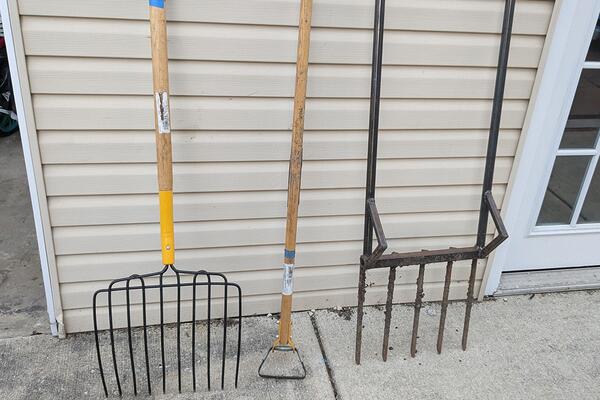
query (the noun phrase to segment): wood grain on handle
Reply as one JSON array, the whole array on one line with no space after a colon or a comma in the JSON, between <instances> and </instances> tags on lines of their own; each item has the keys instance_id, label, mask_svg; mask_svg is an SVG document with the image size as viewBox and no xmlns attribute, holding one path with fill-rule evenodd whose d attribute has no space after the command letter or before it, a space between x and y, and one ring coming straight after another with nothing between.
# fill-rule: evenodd
<instances>
[{"instance_id":1,"label":"wood grain on handle","mask_svg":"<svg viewBox=\"0 0 600 400\"><path fill-rule=\"evenodd\" d=\"M284 278L284 288L282 296L279 335L277 342L281 345L286 345L294 346L291 337L292 292L293 288L291 280L294 268L297 230L298 210L300 198L303 149L303 140L308 67L312 10L312 0L301 0L296 70L296 77L292 131L291 151L289 165L287 213L285 237ZM289 278L286 283L286 274Z\"/></svg>"},{"instance_id":2,"label":"wood grain on handle","mask_svg":"<svg viewBox=\"0 0 600 400\"><path fill-rule=\"evenodd\" d=\"M302 0L301 7L296 70L296 79L293 118L291 150L289 166L287 215L285 245L285 249L291 252L295 251L296 245L297 223L301 184L302 161L306 95L311 22L312 10L312 0ZM285 263L292 264L295 260L289 259Z\"/></svg>"},{"instance_id":3,"label":"wood grain on handle","mask_svg":"<svg viewBox=\"0 0 600 400\"><path fill-rule=\"evenodd\" d=\"M171 136L170 129L161 133L160 125L166 121L161 121L165 111L170 125L169 89L168 66L167 35L166 27L165 12L164 8L160 8L151 6L150 10L153 83L155 98L155 121L157 152L159 190L164 191L171 191L173 187ZM157 102L157 96L161 96L165 97L166 93L167 104L162 105L166 107L161 116Z\"/></svg>"},{"instance_id":4,"label":"wood grain on handle","mask_svg":"<svg viewBox=\"0 0 600 400\"><path fill-rule=\"evenodd\" d=\"M157 167L159 194L160 212L161 247L163 264L168 265L174 264L174 234L173 211L173 177L169 89L168 66L167 32L164 1L160 0L150 0L150 21L154 99L157 158Z\"/></svg>"}]
</instances>

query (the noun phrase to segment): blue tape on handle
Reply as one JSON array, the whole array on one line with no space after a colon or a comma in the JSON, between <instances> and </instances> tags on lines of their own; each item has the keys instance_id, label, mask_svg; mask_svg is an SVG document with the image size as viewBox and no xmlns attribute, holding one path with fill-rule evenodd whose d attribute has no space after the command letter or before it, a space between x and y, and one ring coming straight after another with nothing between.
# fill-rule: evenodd
<instances>
[{"instance_id":1,"label":"blue tape on handle","mask_svg":"<svg viewBox=\"0 0 600 400\"><path fill-rule=\"evenodd\" d=\"M295 251L292 251L285 249L284 253L284 257L288 259L295 259Z\"/></svg>"},{"instance_id":2,"label":"blue tape on handle","mask_svg":"<svg viewBox=\"0 0 600 400\"><path fill-rule=\"evenodd\" d=\"M149 5L155 7L160 8L164 8L164 0L149 0Z\"/></svg>"}]
</instances>

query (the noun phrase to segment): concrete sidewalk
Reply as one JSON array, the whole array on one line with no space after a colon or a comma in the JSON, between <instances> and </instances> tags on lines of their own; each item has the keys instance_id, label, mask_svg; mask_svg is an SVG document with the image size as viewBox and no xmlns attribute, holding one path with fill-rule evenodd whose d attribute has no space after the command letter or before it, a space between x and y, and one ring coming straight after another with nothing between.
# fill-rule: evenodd
<instances>
[{"instance_id":1,"label":"concrete sidewalk","mask_svg":"<svg viewBox=\"0 0 600 400\"><path fill-rule=\"evenodd\" d=\"M381 361L381 342L383 326L383 311L372 306L366 310L362 366L353 363L355 322L354 310L295 313L295 338L301 349L309 375L304 381L278 381L261 379L256 375L257 368L276 331L276 321L268 316L244 319L243 348L239 390L232 390L233 357L229 362L226 391L215 390L220 373L215 361L213 392L207 393L203 385L197 394L155 396L160 399L332 399L381 399L401 398L424 399L593 399L600 397L600 291L513 297L479 303L474 308L468 351L459 350L464 306L458 302L449 307L443 355L436 355L435 344L439 316L438 305L426 305L422 311L417 357L412 360L408 354L413 308L400 305L395 307L390 344L391 349L388 363ZM61 341L45 335L0 340L0 399L103 399L96 361L93 335L83 333ZM171 362L167 361L169 393L176 393L176 378L172 347L168 352ZM127 393L131 392L131 377L124 377L123 383ZM189 391L189 379L185 378L184 389ZM205 375L199 372L199 382L204 383ZM123 368L127 360L121 360Z\"/></svg>"}]
</instances>

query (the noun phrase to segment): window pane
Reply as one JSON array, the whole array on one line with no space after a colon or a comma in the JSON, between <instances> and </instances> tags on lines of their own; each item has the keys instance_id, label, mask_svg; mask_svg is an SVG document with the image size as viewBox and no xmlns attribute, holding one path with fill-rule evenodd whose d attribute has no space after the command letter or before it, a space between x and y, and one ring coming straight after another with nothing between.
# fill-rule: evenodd
<instances>
[{"instance_id":1,"label":"window pane","mask_svg":"<svg viewBox=\"0 0 600 400\"><path fill-rule=\"evenodd\" d=\"M596 223L600 222L600 162L596 168L585 200L583 206L581 213L578 219L578 223Z\"/></svg>"},{"instance_id":2,"label":"window pane","mask_svg":"<svg viewBox=\"0 0 600 400\"><path fill-rule=\"evenodd\" d=\"M597 24L594 31L592 41L585 61L600 61L600 18L599 16Z\"/></svg>"},{"instance_id":3,"label":"window pane","mask_svg":"<svg viewBox=\"0 0 600 400\"><path fill-rule=\"evenodd\" d=\"M593 122L588 120L600 119L600 69L584 69L581 74L578 86L569 117L568 127L575 127L579 128L584 127L589 128Z\"/></svg>"},{"instance_id":4,"label":"window pane","mask_svg":"<svg viewBox=\"0 0 600 400\"><path fill-rule=\"evenodd\" d=\"M546 192L540 213L538 217L537 225L569 224L577 199L585 173L591 157L587 156L562 156L556 158L549 183Z\"/></svg>"},{"instance_id":5,"label":"window pane","mask_svg":"<svg viewBox=\"0 0 600 400\"><path fill-rule=\"evenodd\" d=\"M575 149L579 148L586 149L595 148L596 139L598 134L598 129L594 128L567 128L564 133L560 145L560 149Z\"/></svg>"}]
</instances>

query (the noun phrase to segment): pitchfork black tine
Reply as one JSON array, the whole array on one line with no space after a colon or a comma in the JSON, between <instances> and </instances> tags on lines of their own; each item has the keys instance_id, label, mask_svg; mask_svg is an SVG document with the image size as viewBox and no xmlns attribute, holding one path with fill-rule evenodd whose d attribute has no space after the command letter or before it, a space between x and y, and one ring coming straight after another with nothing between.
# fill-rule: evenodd
<instances>
[{"instance_id":1,"label":"pitchfork black tine","mask_svg":"<svg viewBox=\"0 0 600 400\"><path fill-rule=\"evenodd\" d=\"M112 293L113 287L116 282L114 281L109 285L108 292L108 304L109 326L109 330L111 349L113 361L113 366L117 385L119 394L119 396L122 396L122 390L118 370L116 355L114 337L113 317L112 310Z\"/></svg>"},{"instance_id":2,"label":"pitchfork black tine","mask_svg":"<svg viewBox=\"0 0 600 400\"><path fill-rule=\"evenodd\" d=\"M163 394L167 393L166 392L166 376L165 357L164 334L164 293L163 286L164 274L165 270L159 275L159 283L160 317L160 334L161 356L162 384Z\"/></svg>"},{"instance_id":3,"label":"pitchfork black tine","mask_svg":"<svg viewBox=\"0 0 600 400\"><path fill-rule=\"evenodd\" d=\"M96 348L97 355L100 375L101 375L101 379L104 392L106 397L108 397L108 391L104 373L99 340L99 335L97 317L97 298L100 293L104 293L106 290L99 290L94 293L93 300L93 314L94 332Z\"/></svg>"},{"instance_id":4,"label":"pitchfork black tine","mask_svg":"<svg viewBox=\"0 0 600 400\"><path fill-rule=\"evenodd\" d=\"M132 376L132 380L134 395L138 396L137 395L137 385L136 372L133 351L132 329L131 318L131 313L130 290L130 283L133 277L126 278L126 306L127 326L128 344L130 356L131 370Z\"/></svg>"},{"instance_id":5,"label":"pitchfork black tine","mask_svg":"<svg viewBox=\"0 0 600 400\"><path fill-rule=\"evenodd\" d=\"M192 353L191 357L192 367L192 381L193 391L196 392L196 363L195 357L196 351L195 340L196 332L195 328L196 324L196 291L197 281L198 275L202 272L198 272L194 274L192 289L193 290L192 299L192 317L191 321L192 325L192 334L191 332L192 340Z\"/></svg>"},{"instance_id":6,"label":"pitchfork black tine","mask_svg":"<svg viewBox=\"0 0 600 400\"><path fill-rule=\"evenodd\" d=\"M207 387L210 392L211 389L210 367L211 353L211 311L212 289L212 280L210 274L207 274L208 287L207 294L208 299L207 300Z\"/></svg>"},{"instance_id":7,"label":"pitchfork black tine","mask_svg":"<svg viewBox=\"0 0 600 400\"><path fill-rule=\"evenodd\" d=\"M172 268L176 275L177 285L177 355L178 377L178 390L181 394L182 383L181 370L181 286L180 275L179 271L172 266Z\"/></svg>"},{"instance_id":8,"label":"pitchfork black tine","mask_svg":"<svg viewBox=\"0 0 600 400\"><path fill-rule=\"evenodd\" d=\"M453 261L449 261L447 264L446 269L445 279L443 293L443 297L441 307L440 319L439 326L437 344L437 350L438 354L441 354L442 350L443 341L445 325L447 310L448 306L449 294L452 272L453 265Z\"/></svg>"},{"instance_id":9,"label":"pitchfork black tine","mask_svg":"<svg viewBox=\"0 0 600 400\"><path fill-rule=\"evenodd\" d=\"M384 332L382 353L383 361L387 361L390 327L391 323L392 307L393 301L394 285L396 277L396 267L391 267L389 273L387 292L387 297L385 313L385 317Z\"/></svg>"},{"instance_id":10,"label":"pitchfork black tine","mask_svg":"<svg viewBox=\"0 0 600 400\"><path fill-rule=\"evenodd\" d=\"M143 277L139 276L138 277L141 283L142 289L142 299L143 321L144 348L145 355L146 373L147 378L148 394L150 395L152 394L150 374L149 353L148 347L147 324L147 319L146 286Z\"/></svg>"},{"instance_id":11,"label":"pitchfork black tine","mask_svg":"<svg viewBox=\"0 0 600 400\"><path fill-rule=\"evenodd\" d=\"M420 264L419 268L419 272L417 282L417 290L415 299L414 310L413 328L412 332L411 347L411 357L415 358L417 350L417 339L419 323L421 306L422 306L422 299L424 294L423 289L424 280L425 264Z\"/></svg>"},{"instance_id":12,"label":"pitchfork black tine","mask_svg":"<svg viewBox=\"0 0 600 400\"><path fill-rule=\"evenodd\" d=\"M224 275L223 277L224 283L223 288L224 286L224 298L223 331L223 346L222 361L221 384L221 389L224 389L225 376L226 358L227 337L228 309L228 282Z\"/></svg>"},{"instance_id":13,"label":"pitchfork black tine","mask_svg":"<svg viewBox=\"0 0 600 400\"><path fill-rule=\"evenodd\" d=\"M241 349L242 315L242 289L238 284L232 283L233 286L237 288L238 292L238 337L237 352L236 363L235 384L235 388L238 388L238 383L240 363Z\"/></svg>"}]
</instances>

